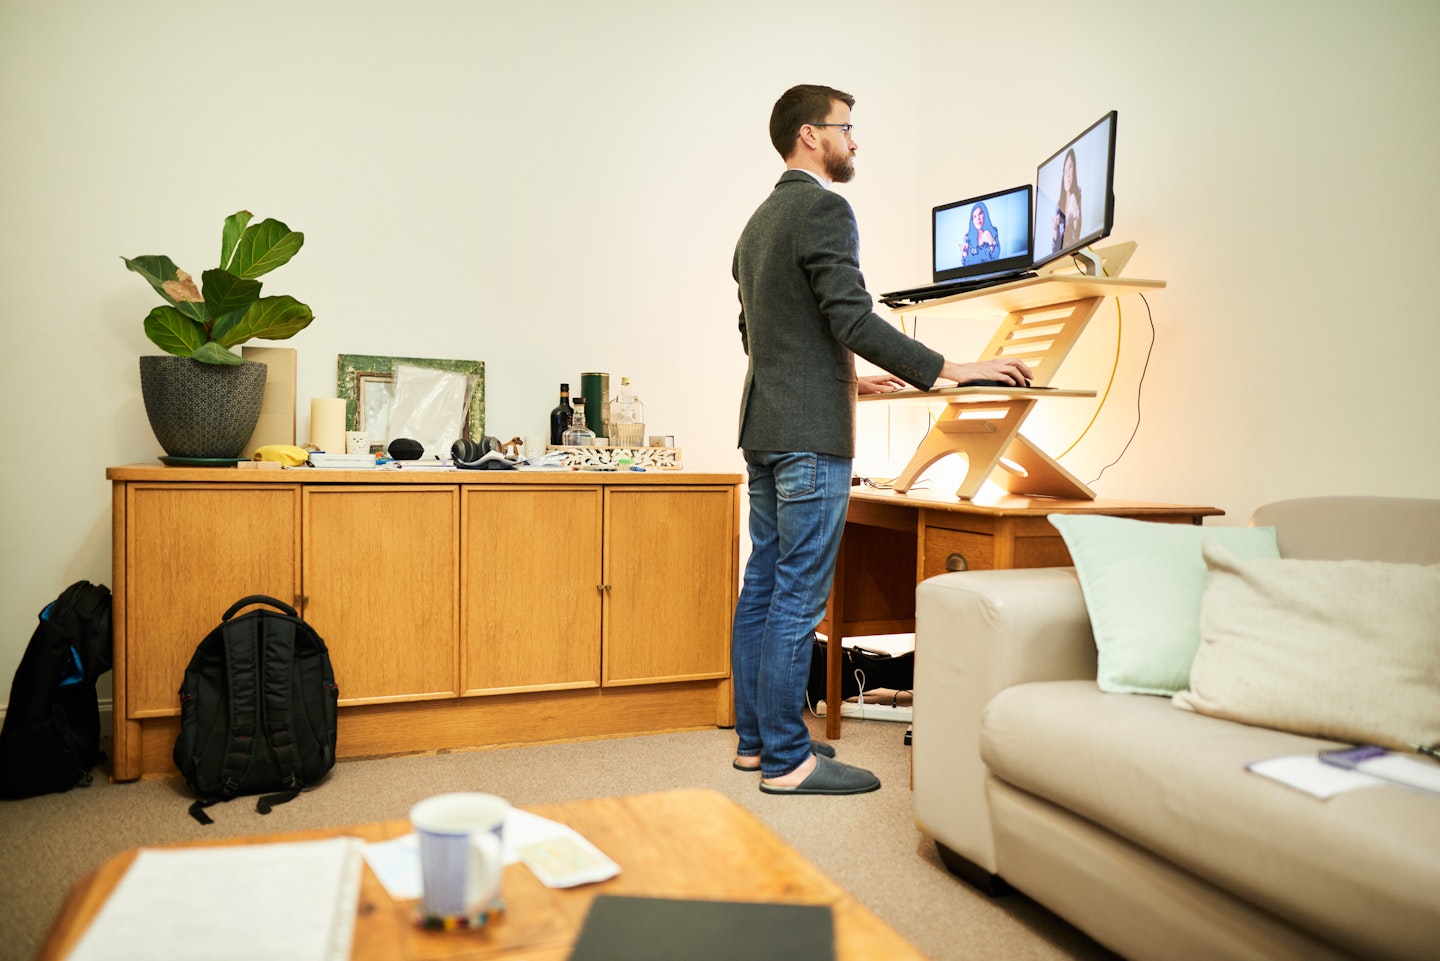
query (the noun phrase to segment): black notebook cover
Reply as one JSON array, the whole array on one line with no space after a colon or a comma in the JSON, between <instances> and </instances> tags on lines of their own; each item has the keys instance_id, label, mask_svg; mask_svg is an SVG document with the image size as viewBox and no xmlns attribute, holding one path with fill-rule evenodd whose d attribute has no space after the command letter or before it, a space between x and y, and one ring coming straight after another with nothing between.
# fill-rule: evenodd
<instances>
[{"instance_id":1,"label":"black notebook cover","mask_svg":"<svg viewBox=\"0 0 1440 961\"><path fill-rule=\"evenodd\" d=\"M835 961L832 911L829 906L670 899L597 895L587 916L569 961Z\"/></svg>"}]
</instances>

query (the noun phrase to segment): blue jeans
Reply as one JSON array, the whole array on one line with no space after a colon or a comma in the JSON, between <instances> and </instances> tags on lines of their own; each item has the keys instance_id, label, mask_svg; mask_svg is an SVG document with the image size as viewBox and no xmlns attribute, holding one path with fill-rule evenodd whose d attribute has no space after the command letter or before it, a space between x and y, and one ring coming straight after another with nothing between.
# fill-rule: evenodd
<instances>
[{"instance_id":1,"label":"blue jeans","mask_svg":"<svg viewBox=\"0 0 1440 961\"><path fill-rule=\"evenodd\" d=\"M780 777L802 764L810 754L810 738L803 714L815 630L824 616L849 500L852 459L827 454L746 451L752 548L734 618L732 641L732 668L739 756L760 756L763 777Z\"/></svg>"}]
</instances>

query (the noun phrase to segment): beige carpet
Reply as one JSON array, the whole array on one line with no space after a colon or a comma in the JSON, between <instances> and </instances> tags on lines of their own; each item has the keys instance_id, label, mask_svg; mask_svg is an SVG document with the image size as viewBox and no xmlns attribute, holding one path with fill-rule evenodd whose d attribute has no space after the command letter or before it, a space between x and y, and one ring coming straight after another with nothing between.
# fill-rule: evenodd
<instances>
[{"instance_id":1,"label":"beige carpet","mask_svg":"<svg viewBox=\"0 0 1440 961\"><path fill-rule=\"evenodd\" d=\"M837 747L841 759L875 770L884 783L880 791L855 797L778 797L759 793L757 777L732 770L734 732L719 730L473 752L341 762L323 785L263 817L256 814L252 798L210 808L216 824L202 828L187 815L189 799L182 781L102 782L66 793L0 803L0 961L32 959L71 884L112 856L132 847L194 839L264 833L401 818L415 800L449 790L480 790L498 794L521 806L596 796L633 794L683 787L709 787L741 803L935 961L1024 961L1028 959L1114 959L1107 951L1021 895L991 899L959 882L940 865L931 840L915 826L909 805L909 748L903 745L904 723L847 720ZM811 721L818 737L823 722Z\"/></svg>"}]
</instances>

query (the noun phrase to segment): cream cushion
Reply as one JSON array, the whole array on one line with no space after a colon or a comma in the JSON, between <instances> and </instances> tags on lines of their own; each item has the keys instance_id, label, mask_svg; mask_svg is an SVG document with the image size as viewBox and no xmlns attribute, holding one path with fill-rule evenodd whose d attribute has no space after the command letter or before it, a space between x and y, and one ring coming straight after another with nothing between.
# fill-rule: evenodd
<instances>
[{"instance_id":1,"label":"cream cushion","mask_svg":"<svg viewBox=\"0 0 1440 961\"><path fill-rule=\"evenodd\" d=\"M1274 528L1219 527L1209 528L1185 524L1168 524L1099 515L1051 514L1048 519L1063 537L1080 581L1097 648L1097 685L1105 692L1171 695L1186 688L1190 665L1199 644L1198 622L1207 573L1201 552L1202 537L1215 538L1241 557L1279 557Z\"/></svg>"},{"instance_id":2,"label":"cream cushion","mask_svg":"<svg viewBox=\"0 0 1440 961\"><path fill-rule=\"evenodd\" d=\"M1200 645L1190 669L1189 690L1176 694L1174 706L1225 719L1286 731L1402 749L1440 742L1440 567L1353 560L1240 559L1220 545L1207 541L1202 548L1208 571L1200 617Z\"/></svg>"}]
</instances>

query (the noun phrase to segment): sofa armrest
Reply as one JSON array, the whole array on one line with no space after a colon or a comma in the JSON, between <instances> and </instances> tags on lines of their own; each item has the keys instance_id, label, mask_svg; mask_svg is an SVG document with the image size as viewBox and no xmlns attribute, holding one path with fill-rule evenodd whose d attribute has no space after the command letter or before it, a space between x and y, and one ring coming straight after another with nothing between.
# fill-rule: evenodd
<instances>
[{"instance_id":1,"label":"sofa armrest","mask_svg":"<svg viewBox=\"0 0 1440 961\"><path fill-rule=\"evenodd\" d=\"M988 772L979 755L980 720L987 702L1004 688L1033 681L1095 679L1096 651L1081 588L1073 568L956 572L924 580L916 588L916 646L913 735L913 805L917 820L943 845L991 875L996 868L984 783Z\"/></svg>"}]
</instances>

